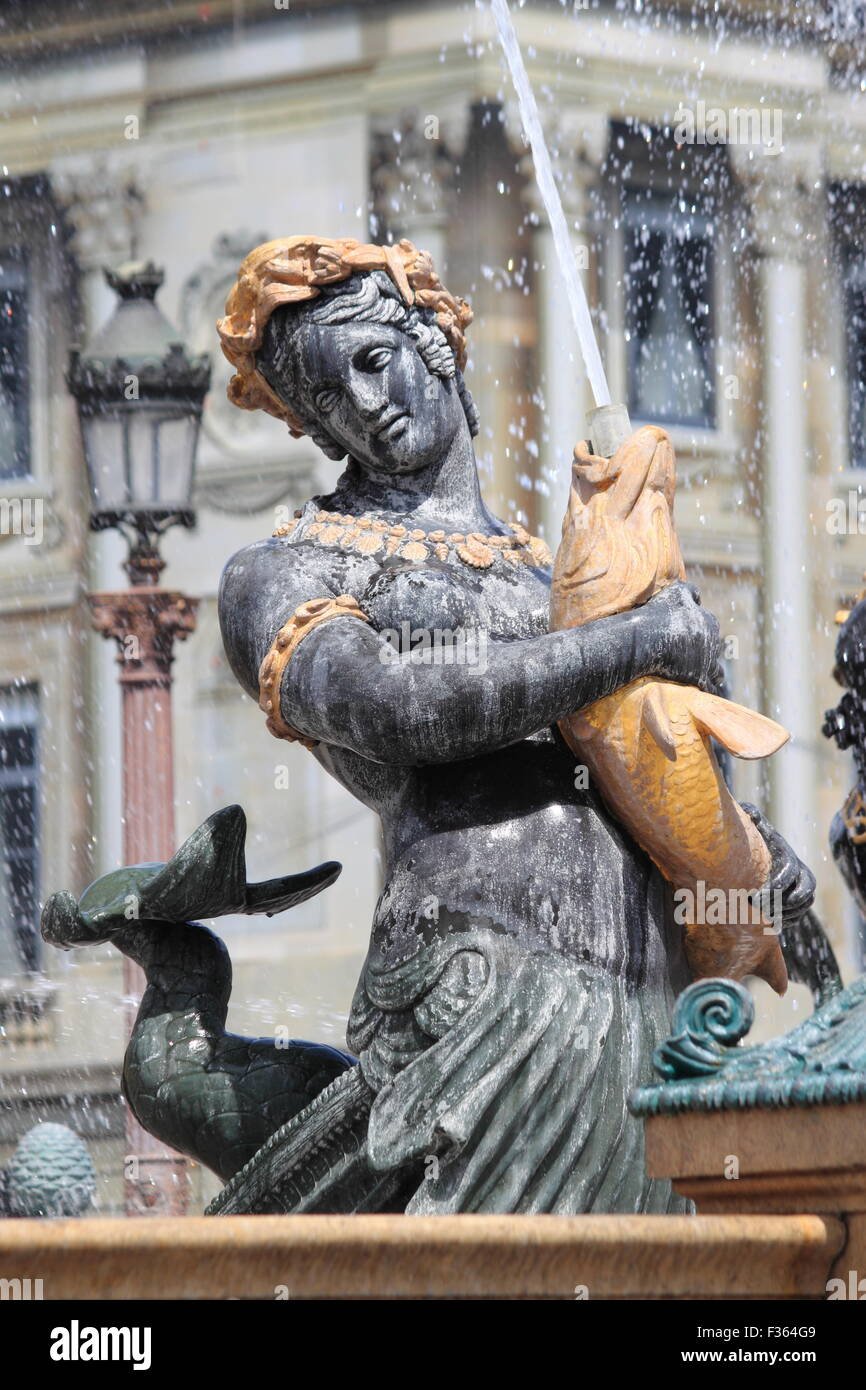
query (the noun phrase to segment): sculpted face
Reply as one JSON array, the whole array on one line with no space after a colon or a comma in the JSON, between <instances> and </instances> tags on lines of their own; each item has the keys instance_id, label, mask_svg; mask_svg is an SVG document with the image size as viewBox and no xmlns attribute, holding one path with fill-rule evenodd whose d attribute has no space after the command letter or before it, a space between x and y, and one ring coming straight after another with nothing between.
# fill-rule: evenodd
<instances>
[{"instance_id":1,"label":"sculpted face","mask_svg":"<svg viewBox=\"0 0 866 1390\"><path fill-rule=\"evenodd\" d=\"M368 472L394 478L419 471L444 456L459 430L468 426L454 378L444 379L430 373L410 336L391 326L359 321L336 325L303 324L295 343L293 404L302 416L313 418Z\"/></svg>"}]
</instances>

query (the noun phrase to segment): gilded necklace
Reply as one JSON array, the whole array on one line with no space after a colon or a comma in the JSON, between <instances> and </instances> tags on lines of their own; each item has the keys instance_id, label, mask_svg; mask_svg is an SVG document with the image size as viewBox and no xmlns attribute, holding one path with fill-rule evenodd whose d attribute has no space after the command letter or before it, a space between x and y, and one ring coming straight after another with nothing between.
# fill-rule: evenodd
<instances>
[{"instance_id":1,"label":"gilded necklace","mask_svg":"<svg viewBox=\"0 0 866 1390\"><path fill-rule=\"evenodd\" d=\"M464 563L476 569L488 569L499 558L509 566L549 567L553 561L545 541L531 535L520 523L508 523L511 535L455 532L447 535L444 530L427 531L368 517L321 510L316 512L314 521L304 529L301 540L312 540L322 547L335 547L365 555L398 556L409 561L422 562L432 557L445 562L454 554ZM274 538L293 535L302 515L300 510L292 520L277 527L273 533Z\"/></svg>"}]
</instances>

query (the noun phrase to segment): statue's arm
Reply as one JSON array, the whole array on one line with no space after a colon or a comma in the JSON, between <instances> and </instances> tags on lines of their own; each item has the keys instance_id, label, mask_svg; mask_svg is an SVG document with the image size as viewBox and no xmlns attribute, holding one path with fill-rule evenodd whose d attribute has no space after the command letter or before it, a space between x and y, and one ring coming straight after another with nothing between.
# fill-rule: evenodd
<instances>
[{"instance_id":1,"label":"statue's arm","mask_svg":"<svg viewBox=\"0 0 866 1390\"><path fill-rule=\"evenodd\" d=\"M643 608L571 629L515 641L487 643L485 671L469 665L410 665L382 663L382 643L373 628L359 619L343 618L323 623L303 639L286 667L281 687L281 712L286 723L310 738L348 749L376 761L409 765L453 761L495 750L526 737L642 675L654 675L706 686L712 682L718 649L718 627L685 585L674 585ZM337 592L324 574L286 547L277 552L264 542L239 553L225 568L220 590L220 619L228 658L241 684L257 699L258 670L277 633L300 603Z\"/></svg>"}]
</instances>

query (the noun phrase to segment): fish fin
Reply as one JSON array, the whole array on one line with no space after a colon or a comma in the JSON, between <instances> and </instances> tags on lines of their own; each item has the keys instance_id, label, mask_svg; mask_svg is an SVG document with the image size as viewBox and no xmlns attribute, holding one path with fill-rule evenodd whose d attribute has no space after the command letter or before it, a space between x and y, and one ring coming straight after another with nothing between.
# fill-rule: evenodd
<instances>
[{"instance_id":1,"label":"fish fin","mask_svg":"<svg viewBox=\"0 0 866 1390\"><path fill-rule=\"evenodd\" d=\"M640 725L647 730L665 756L671 761L676 761L677 749L659 686L654 682L646 687L642 704Z\"/></svg>"},{"instance_id":2,"label":"fish fin","mask_svg":"<svg viewBox=\"0 0 866 1390\"><path fill-rule=\"evenodd\" d=\"M779 941L777 939L755 968L755 974L767 982L777 995L782 996L787 992L788 982L788 973Z\"/></svg>"},{"instance_id":3,"label":"fish fin","mask_svg":"<svg viewBox=\"0 0 866 1390\"><path fill-rule=\"evenodd\" d=\"M694 689L689 692L688 707L696 722L704 732L714 738L731 753L742 759L757 759L770 756L786 743L790 736L787 730L771 719L736 703Z\"/></svg>"},{"instance_id":4,"label":"fish fin","mask_svg":"<svg viewBox=\"0 0 866 1390\"><path fill-rule=\"evenodd\" d=\"M687 926L685 941L686 956L695 978L725 977L740 980L753 976L764 979L778 995L785 995L788 984L788 975L778 938L756 935L752 932L730 926L710 927Z\"/></svg>"}]
</instances>

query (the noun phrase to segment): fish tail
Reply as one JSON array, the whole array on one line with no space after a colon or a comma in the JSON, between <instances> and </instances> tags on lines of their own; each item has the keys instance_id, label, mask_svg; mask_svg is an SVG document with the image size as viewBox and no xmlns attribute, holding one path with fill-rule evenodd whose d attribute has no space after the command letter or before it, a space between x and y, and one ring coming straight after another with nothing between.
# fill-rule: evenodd
<instances>
[{"instance_id":1,"label":"fish tail","mask_svg":"<svg viewBox=\"0 0 866 1390\"><path fill-rule=\"evenodd\" d=\"M759 759L772 755L789 740L790 734L782 726L765 716L738 704L693 688L688 688L686 700L689 710L696 723L704 733L714 738L733 755L743 759Z\"/></svg>"}]
</instances>

